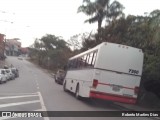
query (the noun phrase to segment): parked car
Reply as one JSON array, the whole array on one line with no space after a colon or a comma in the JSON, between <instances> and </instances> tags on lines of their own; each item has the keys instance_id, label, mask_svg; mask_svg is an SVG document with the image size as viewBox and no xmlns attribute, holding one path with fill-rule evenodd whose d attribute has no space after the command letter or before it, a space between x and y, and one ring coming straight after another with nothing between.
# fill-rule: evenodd
<instances>
[{"instance_id":1,"label":"parked car","mask_svg":"<svg viewBox=\"0 0 160 120\"><path fill-rule=\"evenodd\" d=\"M15 75L12 71L11 69L6 69L6 73L9 77L10 81L11 80L15 79Z\"/></svg>"},{"instance_id":2,"label":"parked car","mask_svg":"<svg viewBox=\"0 0 160 120\"><path fill-rule=\"evenodd\" d=\"M0 83L3 83L7 81L7 78L5 74L5 70L4 69L0 69Z\"/></svg>"},{"instance_id":3,"label":"parked car","mask_svg":"<svg viewBox=\"0 0 160 120\"><path fill-rule=\"evenodd\" d=\"M23 60L23 55L19 55L18 58L19 60Z\"/></svg>"},{"instance_id":4,"label":"parked car","mask_svg":"<svg viewBox=\"0 0 160 120\"><path fill-rule=\"evenodd\" d=\"M63 84L63 82L65 75L65 71L61 70L58 70L55 76L55 82L59 84Z\"/></svg>"},{"instance_id":5,"label":"parked car","mask_svg":"<svg viewBox=\"0 0 160 120\"><path fill-rule=\"evenodd\" d=\"M23 58L22 57L18 57L19 60L23 60Z\"/></svg>"},{"instance_id":6,"label":"parked car","mask_svg":"<svg viewBox=\"0 0 160 120\"><path fill-rule=\"evenodd\" d=\"M16 78L19 77L19 72L17 68L11 68L12 72L15 76Z\"/></svg>"},{"instance_id":7,"label":"parked car","mask_svg":"<svg viewBox=\"0 0 160 120\"><path fill-rule=\"evenodd\" d=\"M8 69L9 68L8 65L4 65L4 69Z\"/></svg>"},{"instance_id":8,"label":"parked car","mask_svg":"<svg viewBox=\"0 0 160 120\"><path fill-rule=\"evenodd\" d=\"M7 73L7 69L3 69L7 80L10 80L10 75Z\"/></svg>"}]
</instances>

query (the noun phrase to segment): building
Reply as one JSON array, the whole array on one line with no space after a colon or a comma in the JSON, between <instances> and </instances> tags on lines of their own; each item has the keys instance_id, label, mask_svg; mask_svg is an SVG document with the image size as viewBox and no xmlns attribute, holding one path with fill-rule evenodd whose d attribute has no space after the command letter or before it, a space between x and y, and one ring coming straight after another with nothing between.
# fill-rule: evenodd
<instances>
[{"instance_id":1,"label":"building","mask_svg":"<svg viewBox=\"0 0 160 120\"><path fill-rule=\"evenodd\" d=\"M29 55L29 47L21 47L20 50L21 55L24 57L28 57Z\"/></svg>"},{"instance_id":2,"label":"building","mask_svg":"<svg viewBox=\"0 0 160 120\"><path fill-rule=\"evenodd\" d=\"M25 54L23 55L28 54L29 50L28 47L21 47L20 50L21 50L21 54Z\"/></svg>"},{"instance_id":3,"label":"building","mask_svg":"<svg viewBox=\"0 0 160 120\"><path fill-rule=\"evenodd\" d=\"M5 47L5 51L6 55L11 56L18 56L20 54L21 42L17 41L20 39L17 38L13 38L15 39L6 39Z\"/></svg>"},{"instance_id":4,"label":"building","mask_svg":"<svg viewBox=\"0 0 160 120\"><path fill-rule=\"evenodd\" d=\"M4 51L5 41L4 43L5 39L5 35L0 33L0 60L3 60L4 56Z\"/></svg>"}]
</instances>

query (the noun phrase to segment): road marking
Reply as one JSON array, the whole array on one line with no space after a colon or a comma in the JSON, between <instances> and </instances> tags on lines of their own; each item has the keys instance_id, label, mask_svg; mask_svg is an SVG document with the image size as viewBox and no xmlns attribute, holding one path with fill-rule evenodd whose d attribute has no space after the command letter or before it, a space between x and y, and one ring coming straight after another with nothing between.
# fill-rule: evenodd
<instances>
[{"instance_id":1,"label":"road marking","mask_svg":"<svg viewBox=\"0 0 160 120\"><path fill-rule=\"evenodd\" d=\"M39 85L37 81L36 82L37 89L39 89Z\"/></svg>"},{"instance_id":2,"label":"road marking","mask_svg":"<svg viewBox=\"0 0 160 120\"><path fill-rule=\"evenodd\" d=\"M37 95L24 95L22 96L10 96L4 97L0 97L0 100L4 99L13 98L19 98L28 97L39 96Z\"/></svg>"},{"instance_id":3,"label":"road marking","mask_svg":"<svg viewBox=\"0 0 160 120\"><path fill-rule=\"evenodd\" d=\"M39 100L36 100L32 101L28 101L15 103L1 104L0 107L1 108L14 106L28 104L33 103L37 103L41 101Z\"/></svg>"},{"instance_id":4,"label":"road marking","mask_svg":"<svg viewBox=\"0 0 160 120\"><path fill-rule=\"evenodd\" d=\"M14 94L19 95L37 95L37 91L36 93L6 93L0 94L0 96L3 96L6 95L4 96L9 95L16 95Z\"/></svg>"},{"instance_id":5,"label":"road marking","mask_svg":"<svg viewBox=\"0 0 160 120\"><path fill-rule=\"evenodd\" d=\"M41 109L35 109L37 110L32 110L35 111L44 111Z\"/></svg>"},{"instance_id":6,"label":"road marking","mask_svg":"<svg viewBox=\"0 0 160 120\"><path fill-rule=\"evenodd\" d=\"M36 84L38 84L38 82L39 81L35 80Z\"/></svg>"},{"instance_id":7,"label":"road marking","mask_svg":"<svg viewBox=\"0 0 160 120\"><path fill-rule=\"evenodd\" d=\"M44 103L43 98L40 92L37 92L39 96L40 100L40 105L41 103L42 109L40 110L44 111L48 111L47 110ZM44 120L49 120L49 118L48 117L44 117Z\"/></svg>"},{"instance_id":8,"label":"road marking","mask_svg":"<svg viewBox=\"0 0 160 120\"><path fill-rule=\"evenodd\" d=\"M43 98L40 92L37 92L39 96L41 105L42 106L42 110L46 111L46 108L44 103Z\"/></svg>"},{"instance_id":9,"label":"road marking","mask_svg":"<svg viewBox=\"0 0 160 120\"><path fill-rule=\"evenodd\" d=\"M43 98L40 92L35 92L37 93L30 93L30 95L26 95L16 96L18 95L14 96L0 97L0 99L6 99L15 98L30 97L36 96L39 97L39 100L30 101L20 102L12 103L2 104L1 103L0 108L9 107L15 106L28 104L35 103L39 103L41 105L41 109L31 110L34 111L47 111L45 106L44 103ZM1 120L16 119L16 117L4 117L6 118L1 118ZM43 117L44 120L50 120L49 117ZM24 93L19 93L22 94Z\"/></svg>"}]
</instances>

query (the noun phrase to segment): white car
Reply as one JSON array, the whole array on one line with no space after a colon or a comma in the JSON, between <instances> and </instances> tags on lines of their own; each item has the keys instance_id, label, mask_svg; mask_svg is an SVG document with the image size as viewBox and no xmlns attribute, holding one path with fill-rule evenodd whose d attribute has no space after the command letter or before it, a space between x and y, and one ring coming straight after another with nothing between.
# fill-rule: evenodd
<instances>
[{"instance_id":1,"label":"white car","mask_svg":"<svg viewBox=\"0 0 160 120\"><path fill-rule=\"evenodd\" d=\"M9 80L11 80L15 79L15 75L13 73L11 69L6 69L6 73L8 77L9 75Z\"/></svg>"},{"instance_id":2,"label":"white car","mask_svg":"<svg viewBox=\"0 0 160 120\"><path fill-rule=\"evenodd\" d=\"M7 81L7 78L5 74L5 70L4 69L0 69L0 83L3 83Z\"/></svg>"},{"instance_id":3,"label":"white car","mask_svg":"<svg viewBox=\"0 0 160 120\"><path fill-rule=\"evenodd\" d=\"M10 76L7 72L6 70L8 69L1 69L4 70L5 76L7 80L10 80Z\"/></svg>"}]
</instances>

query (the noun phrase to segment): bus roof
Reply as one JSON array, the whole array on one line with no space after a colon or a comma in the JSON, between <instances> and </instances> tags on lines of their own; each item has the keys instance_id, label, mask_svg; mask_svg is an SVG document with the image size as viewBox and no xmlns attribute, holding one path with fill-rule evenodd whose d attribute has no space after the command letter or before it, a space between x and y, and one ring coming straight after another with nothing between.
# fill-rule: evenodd
<instances>
[{"instance_id":1,"label":"bus roof","mask_svg":"<svg viewBox=\"0 0 160 120\"><path fill-rule=\"evenodd\" d=\"M107 44L118 45L123 45L121 46L129 47L135 49L142 50L140 49L129 46L120 44L106 42L102 42L102 43L90 49L79 54L74 56L69 59L70 60L77 58L89 53L97 50L102 46Z\"/></svg>"},{"instance_id":2,"label":"bus roof","mask_svg":"<svg viewBox=\"0 0 160 120\"><path fill-rule=\"evenodd\" d=\"M70 58L69 60L71 60L75 58L77 58L91 52L96 50L105 43L106 43L108 42L104 42L88 50L81 53Z\"/></svg>"}]
</instances>

